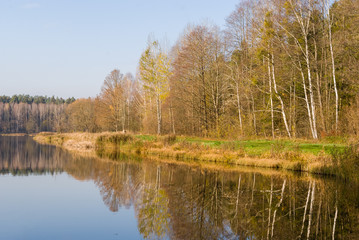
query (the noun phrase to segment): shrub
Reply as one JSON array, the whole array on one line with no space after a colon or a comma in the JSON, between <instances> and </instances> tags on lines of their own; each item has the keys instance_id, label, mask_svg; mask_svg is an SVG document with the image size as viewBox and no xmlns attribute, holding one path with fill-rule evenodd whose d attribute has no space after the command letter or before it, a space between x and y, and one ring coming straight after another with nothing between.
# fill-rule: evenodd
<instances>
[{"instance_id":1,"label":"shrub","mask_svg":"<svg viewBox=\"0 0 359 240\"><path fill-rule=\"evenodd\" d=\"M291 161L303 161L303 158L301 153L299 152L301 151L297 151L293 150L295 151L285 151L283 155L284 155L284 159Z\"/></svg>"},{"instance_id":2,"label":"shrub","mask_svg":"<svg viewBox=\"0 0 359 240\"><path fill-rule=\"evenodd\" d=\"M166 135L168 136L163 136L162 139L162 143L163 141L164 145L168 146L173 145L176 141L177 140L176 135Z\"/></svg>"},{"instance_id":3,"label":"shrub","mask_svg":"<svg viewBox=\"0 0 359 240\"><path fill-rule=\"evenodd\" d=\"M116 134L114 135L103 135L99 136L96 140L96 147L97 149L112 148L116 148L131 141L133 141L133 137L131 135L127 134Z\"/></svg>"},{"instance_id":4,"label":"shrub","mask_svg":"<svg viewBox=\"0 0 359 240\"><path fill-rule=\"evenodd\" d=\"M113 143L117 145L119 144L123 144L128 142L132 140L133 139L131 135L127 134L117 134L115 135L109 136L108 138L108 142Z\"/></svg>"}]
</instances>

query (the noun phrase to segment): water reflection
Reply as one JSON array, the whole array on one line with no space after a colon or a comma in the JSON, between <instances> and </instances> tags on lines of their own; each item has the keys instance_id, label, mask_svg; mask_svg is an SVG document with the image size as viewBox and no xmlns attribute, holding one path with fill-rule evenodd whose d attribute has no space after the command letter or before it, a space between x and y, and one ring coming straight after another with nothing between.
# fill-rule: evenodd
<instances>
[{"instance_id":1,"label":"water reflection","mask_svg":"<svg viewBox=\"0 0 359 240\"><path fill-rule=\"evenodd\" d=\"M3 174L11 173L13 175L41 174L62 172L64 167L71 158L70 154L55 147L47 145L41 145L36 143L29 137L15 136L17 137L8 137L0 136L0 172Z\"/></svg>"},{"instance_id":2,"label":"water reflection","mask_svg":"<svg viewBox=\"0 0 359 240\"><path fill-rule=\"evenodd\" d=\"M300 178L296 176L224 170L213 170L190 166L144 160L140 161L130 159L114 161L108 161L70 155L56 148L38 145L28 139L21 139L6 141L0 140L1 157L0 164L2 172L44 172L65 171L77 179L94 181L99 188L104 204L112 211L116 212L122 207L135 209L138 227L143 238L148 239L334 239L359 239L359 194L358 187L329 179Z\"/></svg>"}]
</instances>

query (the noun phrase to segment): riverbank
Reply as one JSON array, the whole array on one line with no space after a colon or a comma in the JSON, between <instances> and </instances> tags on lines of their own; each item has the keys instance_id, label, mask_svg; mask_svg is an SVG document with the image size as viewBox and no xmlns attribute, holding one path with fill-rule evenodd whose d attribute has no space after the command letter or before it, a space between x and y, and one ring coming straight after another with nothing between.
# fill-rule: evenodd
<instances>
[{"instance_id":1,"label":"riverbank","mask_svg":"<svg viewBox=\"0 0 359 240\"><path fill-rule=\"evenodd\" d=\"M39 142L59 146L71 151L86 153L96 153L100 156L117 156L120 152L134 155L145 156L154 156L164 158L170 158L178 160L186 160L233 164L244 166L280 169L330 175L337 175L338 159L333 159L333 153L341 153L346 147L346 145L311 141L307 140L254 140L232 141L176 136L132 135L106 132L104 133L41 133L36 135L34 139Z\"/></svg>"}]
</instances>

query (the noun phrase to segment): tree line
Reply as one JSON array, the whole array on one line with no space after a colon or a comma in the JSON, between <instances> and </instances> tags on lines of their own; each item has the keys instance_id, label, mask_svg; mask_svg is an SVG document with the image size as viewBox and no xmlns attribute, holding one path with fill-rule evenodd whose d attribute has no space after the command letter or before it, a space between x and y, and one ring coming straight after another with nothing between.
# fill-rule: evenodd
<instances>
[{"instance_id":1,"label":"tree line","mask_svg":"<svg viewBox=\"0 0 359 240\"><path fill-rule=\"evenodd\" d=\"M66 99L55 97L20 95L13 95L12 97L6 96L0 96L0 133L33 133L43 131L60 131L65 129L66 124L64 120L65 116L65 110L67 106L75 101L74 97Z\"/></svg>"},{"instance_id":2,"label":"tree line","mask_svg":"<svg viewBox=\"0 0 359 240\"><path fill-rule=\"evenodd\" d=\"M187 26L175 44L168 51L159 40L150 39L139 61L136 76L121 73L120 69L114 69L105 79L100 93L95 99L80 99L70 104L63 119L68 131L125 131L158 134L179 134L231 138L246 136L277 137L300 137L316 139L333 135L359 135L359 98L358 94L359 80L359 0L339 0L332 3L328 0L246 0L240 2L226 20L226 26L222 29L215 25L201 24Z\"/></svg>"},{"instance_id":3,"label":"tree line","mask_svg":"<svg viewBox=\"0 0 359 240\"><path fill-rule=\"evenodd\" d=\"M34 103L38 104L40 103L44 103L50 104L48 103L59 104L69 104L75 101L76 100L74 97L65 99L53 96L52 97L44 96L33 96L22 94L18 95L8 96L4 96L6 95L0 96L0 102L5 103L25 103L29 104Z\"/></svg>"}]
</instances>

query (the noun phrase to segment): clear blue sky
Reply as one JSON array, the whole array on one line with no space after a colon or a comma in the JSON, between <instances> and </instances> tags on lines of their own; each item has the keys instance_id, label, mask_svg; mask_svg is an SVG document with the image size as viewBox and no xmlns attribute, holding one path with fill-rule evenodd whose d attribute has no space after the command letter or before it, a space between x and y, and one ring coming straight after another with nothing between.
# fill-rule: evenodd
<instances>
[{"instance_id":1,"label":"clear blue sky","mask_svg":"<svg viewBox=\"0 0 359 240\"><path fill-rule=\"evenodd\" d=\"M0 0L0 95L27 94L66 97L94 97L99 93L103 80L108 73L115 68L119 68L123 73L130 72L135 75L138 61L142 52L145 48L148 37L151 34L160 39L166 38L171 45L176 41L188 23L202 23L208 21L223 27L227 16L233 11L240 0Z\"/></svg>"}]
</instances>

